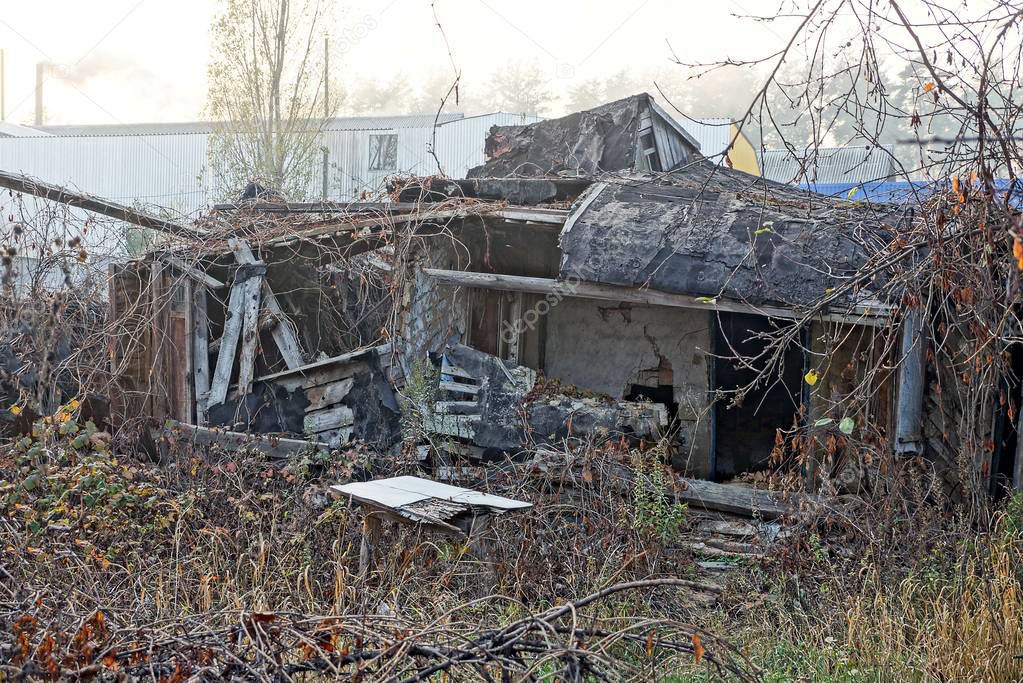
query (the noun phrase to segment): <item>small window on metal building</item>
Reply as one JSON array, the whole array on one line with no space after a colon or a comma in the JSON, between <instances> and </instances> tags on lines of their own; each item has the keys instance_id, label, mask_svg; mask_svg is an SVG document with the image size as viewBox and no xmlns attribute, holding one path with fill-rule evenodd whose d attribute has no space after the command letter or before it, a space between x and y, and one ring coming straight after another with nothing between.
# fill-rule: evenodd
<instances>
[{"instance_id":1,"label":"small window on metal building","mask_svg":"<svg viewBox=\"0 0 1023 683\"><path fill-rule=\"evenodd\" d=\"M398 138L397 134L375 134L369 136L369 171L397 171L397 164Z\"/></svg>"}]
</instances>

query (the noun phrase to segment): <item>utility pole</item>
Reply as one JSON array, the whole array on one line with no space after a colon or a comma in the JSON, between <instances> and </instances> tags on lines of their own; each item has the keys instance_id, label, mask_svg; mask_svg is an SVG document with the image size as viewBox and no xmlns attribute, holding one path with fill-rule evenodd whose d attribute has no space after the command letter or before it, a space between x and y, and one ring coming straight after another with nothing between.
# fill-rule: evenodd
<instances>
[{"instance_id":1,"label":"utility pole","mask_svg":"<svg viewBox=\"0 0 1023 683\"><path fill-rule=\"evenodd\" d=\"M0 48L0 123L6 120L5 75L5 52L3 48Z\"/></svg>"},{"instance_id":2,"label":"utility pole","mask_svg":"<svg viewBox=\"0 0 1023 683\"><path fill-rule=\"evenodd\" d=\"M323 75L324 87L324 122L323 126L324 142L322 149L322 200L326 201L328 197L329 181L329 149L326 143L326 127L328 123L330 115L329 98L329 37L325 36L324 41L324 71Z\"/></svg>"}]
</instances>

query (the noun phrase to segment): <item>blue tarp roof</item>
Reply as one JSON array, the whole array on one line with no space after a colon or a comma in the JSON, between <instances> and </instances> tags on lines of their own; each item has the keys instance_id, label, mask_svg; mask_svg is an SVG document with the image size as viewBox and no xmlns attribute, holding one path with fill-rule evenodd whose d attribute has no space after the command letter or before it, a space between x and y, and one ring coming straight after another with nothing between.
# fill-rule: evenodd
<instances>
[{"instance_id":1,"label":"blue tarp roof","mask_svg":"<svg viewBox=\"0 0 1023 683\"><path fill-rule=\"evenodd\" d=\"M926 198L938 191L950 187L947 181L899 181L893 182L838 183L803 183L799 187L832 197L862 201L893 203L899 204ZM995 179L994 185L1001 198L1011 189L1011 204L1018 209L1023 209L1023 186L1018 180L1013 188L1010 181L1006 179Z\"/></svg>"}]
</instances>

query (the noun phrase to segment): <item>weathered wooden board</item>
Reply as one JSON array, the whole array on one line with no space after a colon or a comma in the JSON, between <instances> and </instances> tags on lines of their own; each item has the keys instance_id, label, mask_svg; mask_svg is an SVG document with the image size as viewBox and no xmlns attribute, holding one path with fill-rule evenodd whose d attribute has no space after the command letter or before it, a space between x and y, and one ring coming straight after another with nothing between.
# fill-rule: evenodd
<instances>
[{"instance_id":1,"label":"weathered wooden board","mask_svg":"<svg viewBox=\"0 0 1023 683\"><path fill-rule=\"evenodd\" d=\"M445 362L442 366L441 375L448 375L467 379L476 380L477 378L467 371L457 366L452 365Z\"/></svg>"},{"instance_id":2,"label":"weathered wooden board","mask_svg":"<svg viewBox=\"0 0 1023 683\"><path fill-rule=\"evenodd\" d=\"M271 329L271 334L280 351L281 355L289 369L299 368L304 364L300 343L290 320L284 312L268 283L264 280L263 287L263 305L278 321Z\"/></svg>"},{"instance_id":3,"label":"weathered wooden board","mask_svg":"<svg viewBox=\"0 0 1023 683\"><path fill-rule=\"evenodd\" d=\"M458 438L473 439L475 435L475 427L480 418L476 415L456 415L430 414L424 421L424 428L430 432Z\"/></svg>"},{"instance_id":4,"label":"weathered wooden board","mask_svg":"<svg viewBox=\"0 0 1023 683\"><path fill-rule=\"evenodd\" d=\"M354 379L350 377L333 383L320 386L316 386L306 390L306 396L310 403L306 410L308 412L325 408L338 403L351 391L354 383Z\"/></svg>"},{"instance_id":5,"label":"weathered wooden board","mask_svg":"<svg viewBox=\"0 0 1023 683\"><path fill-rule=\"evenodd\" d=\"M198 426L206 425L206 418L205 407L210 388L208 313L207 306L207 288L195 282L192 293L192 339L193 383L195 402L196 422Z\"/></svg>"},{"instance_id":6,"label":"weathered wooden board","mask_svg":"<svg viewBox=\"0 0 1023 683\"><path fill-rule=\"evenodd\" d=\"M246 288L244 283L236 283L232 287L227 309L224 330L221 340L217 361L206 406L222 404L226 399L233 367L235 354L242 329L244 300Z\"/></svg>"},{"instance_id":7,"label":"weathered wooden board","mask_svg":"<svg viewBox=\"0 0 1023 683\"><path fill-rule=\"evenodd\" d=\"M165 445L169 440L208 446L216 445L225 450L234 451L245 449L254 449L272 456L286 457L301 452L311 450L322 450L327 448L327 444L319 440L309 441L264 435L256 435L210 428L172 421L168 426L154 431L153 437Z\"/></svg>"},{"instance_id":8,"label":"weathered wooden board","mask_svg":"<svg viewBox=\"0 0 1023 683\"><path fill-rule=\"evenodd\" d=\"M149 380L151 404L148 414L160 418L170 416L172 408L167 360L170 329L170 300L167 294L166 277L167 266L159 261L153 261L150 268L149 296L151 315L152 342L150 350L152 364Z\"/></svg>"},{"instance_id":9,"label":"weathered wooden board","mask_svg":"<svg viewBox=\"0 0 1023 683\"><path fill-rule=\"evenodd\" d=\"M304 422L304 433L309 434L314 434L346 427L354 424L354 413L350 408L343 406L334 407L307 413Z\"/></svg>"},{"instance_id":10,"label":"weathered wooden board","mask_svg":"<svg viewBox=\"0 0 1023 683\"><path fill-rule=\"evenodd\" d=\"M478 414L481 408L480 404L475 401L436 401L433 407L435 412L439 414L469 414L474 413Z\"/></svg>"},{"instance_id":11,"label":"weathered wooden board","mask_svg":"<svg viewBox=\"0 0 1023 683\"><path fill-rule=\"evenodd\" d=\"M709 481L696 479L683 479L685 488L676 492L678 499L693 506L767 519L773 519L793 512L795 506L783 502L778 494L733 484L721 484Z\"/></svg>"},{"instance_id":12,"label":"weathered wooden board","mask_svg":"<svg viewBox=\"0 0 1023 683\"><path fill-rule=\"evenodd\" d=\"M238 389L241 396L250 393L254 374L255 357L259 344L258 317L260 305L260 294L263 283L263 276L254 276L245 281L243 308L243 318L241 340L242 344L239 359Z\"/></svg>"},{"instance_id":13,"label":"weathered wooden board","mask_svg":"<svg viewBox=\"0 0 1023 683\"><path fill-rule=\"evenodd\" d=\"M345 427L339 429L324 431L311 436L312 439L318 442L326 443L332 447L337 447L351 441L353 431L353 427Z\"/></svg>"},{"instance_id":14,"label":"weathered wooden board","mask_svg":"<svg viewBox=\"0 0 1023 683\"><path fill-rule=\"evenodd\" d=\"M456 383L456 382L441 381L439 384L440 389L453 392L475 395L479 393L480 389L478 385Z\"/></svg>"},{"instance_id":15,"label":"weathered wooden board","mask_svg":"<svg viewBox=\"0 0 1023 683\"><path fill-rule=\"evenodd\" d=\"M224 283L219 281L212 277L178 257L171 254L160 254L159 259L171 265L175 268L188 276L198 283L200 283L210 289L219 289L227 287Z\"/></svg>"},{"instance_id":16,"label":"weathered wooden board","mask_svg":"<svg viewBox=\"0 0 1023 683\"><path fill-rule=\"evenodd\" d=\"M281 355L289 369L294 369L302 366L303 362L300 344L296 333L275 295L268 283L264 280L262 284L262 295L263 305L278 322L271 329L271 334L280 351ZM232 239L229 243L239 264L255 265L259 263L248 244L244 240Z\"/></svg>"}]
</instances>

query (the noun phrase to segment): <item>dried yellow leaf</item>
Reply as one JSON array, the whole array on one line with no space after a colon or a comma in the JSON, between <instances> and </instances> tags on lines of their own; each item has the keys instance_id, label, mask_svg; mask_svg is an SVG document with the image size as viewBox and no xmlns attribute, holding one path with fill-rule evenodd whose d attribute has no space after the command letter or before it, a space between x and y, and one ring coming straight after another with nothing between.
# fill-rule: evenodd
<instances>
[{"instance_id":1,"label":"dried yellow leaf","mask_svg":"<svg viewBox=\"0 0 1023 683\"><path fill-rule=\"evenodd\" d=\"M804 377L805 382L810 386L814 386L819 380L819 376L814 370L810 370Z\"/></svg>"}]
</instances>

